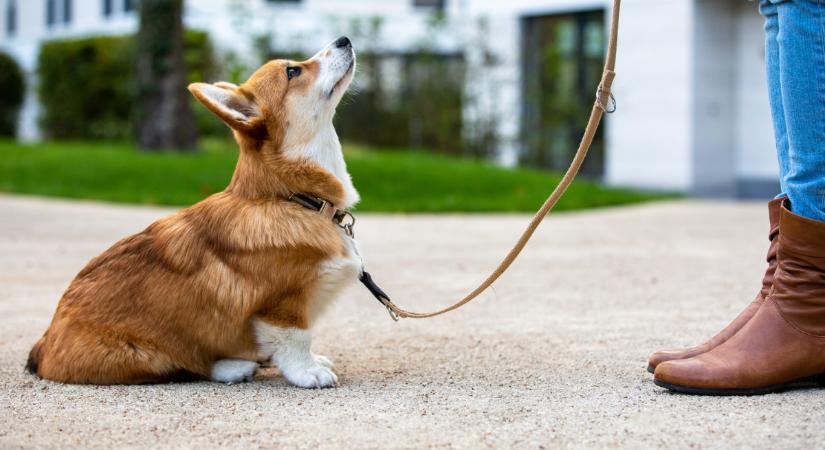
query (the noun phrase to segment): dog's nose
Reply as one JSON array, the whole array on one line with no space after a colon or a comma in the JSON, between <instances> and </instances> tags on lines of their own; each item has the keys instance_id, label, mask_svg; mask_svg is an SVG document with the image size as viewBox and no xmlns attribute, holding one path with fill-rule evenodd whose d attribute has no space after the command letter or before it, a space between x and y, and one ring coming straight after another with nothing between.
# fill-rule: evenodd
<instances>
[{"instance_id":1,"label":"dog's nose","mask_svg":"<svg viewBox=\"0 0 825 450\"><path fill-rule=\"evenodd\" d=\"M335 41L335 46L338 48L349 47L351 46L351 42L347 37L343 36L342 36Z\"/></svg>"}]
</instances>

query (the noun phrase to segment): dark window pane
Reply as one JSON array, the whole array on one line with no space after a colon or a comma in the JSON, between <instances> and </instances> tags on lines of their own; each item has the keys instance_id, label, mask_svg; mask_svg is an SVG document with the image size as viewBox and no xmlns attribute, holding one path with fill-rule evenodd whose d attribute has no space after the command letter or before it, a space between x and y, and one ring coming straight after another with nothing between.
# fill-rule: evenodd
<instances>
[{"instance_id":1,"label":"dark window pane","mask_svg":"<svg viewBox=\"0 0 825 450\"><path fill-rule=\"evenodd\" d=\"M105 16L110 16L113 12L113 5L112 0L103 0L102 8L104 17Z\"/></svg>"},{"instance_id":2,"label":"dark window pane","mask_svg":"<svg viewBox=\"0 0 825 450\"><path fill-rule=\"evenodd\" d=\"M8 0L6 11L6 32L9 37L15 34L16 30L17 13L16 0Z\"/></svg>"},{"instance_id":3,"label":"dark window pane","mask_svg":"<svg viewBox=\"0 0 825 450\"><path fill-rule=\"evenodd\" d=\"M563 171L568 165L584 131L582 118L587 117L596 87L601 76L605 37L604 11L598 10L566 14L528 17L522 20L522 101L521 146L520 162L527 164ZM580 169L583 175L599 178L604 172L604 143L603 130L599 130L595 138L588 158Z\"/></svg>"},{"instance_id":4,"label":"dark window pane","mask_svg":"<svg viewBox=\"0 0 825 450\"><path fill-rule=\"evenodd\" d=\"M413 7L425 7L439 9L444 9L446 0L413 0Z\"/></svg>"},{"instance_id":5,"label":"dark window pane","mask_svg":"<svg viewBox=\"0 0 825 450\"><path fill-rule=\"evenodd\" d=\"M72 0L64 0L63 3L63 22L66 23L70 23L72 19Z\"/></svg>"},{"instance_id":6,"label":"dark window pane","mask_svg":"<svg viewBox=\"0 0 825 450\"><path fill-rule=\"evenodd\" d=\"M54 24L56 20L56 0L46 0L46 22L49 27Z\"/></svg>"},{"instance_id":7,"label":"dark window pane","mask_svg":"<svg viewBox=\"0 0 825 450\"><path fill-rule=\"evenodd\" d=\"M135 10L136 4L136 0L125 0L124 3L124 11L126 12L130 12Z\"/></svg>"}]
</instances>

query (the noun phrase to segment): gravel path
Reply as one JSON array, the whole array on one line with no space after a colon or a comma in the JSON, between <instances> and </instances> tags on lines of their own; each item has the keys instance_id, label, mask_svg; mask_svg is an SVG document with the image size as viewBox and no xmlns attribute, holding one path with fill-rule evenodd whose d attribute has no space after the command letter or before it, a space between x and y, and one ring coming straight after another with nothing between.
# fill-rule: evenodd
<instances>
[{"instance_id":1,"label":"gravel path","mask_svg":"<svg viewBox=\"0 0 825 450\"><path fill-rule=\"evenodd\" d=\"M766 207L762 204L678 202L550 216L520 259L490 293L456 313L435 320L393 322L363 288L351 289L317 327L314 349L335 361L341 384L336 390L302 390L288 386L273 368L259 374L253 383L227 386L207 382L127 387L66 386L38 380L22 371L28 350L47 326L62 291L85 262L124 235L134 233L170 210L0 196L0 415L0 447L165 448L266 447L293 448L515 447L520 448L590 447L812 448L825 444L825 390L807 390L749 398L703 398L670 394L655 387L644 369L647 353L658 348L695 343L716 331L750 301L759 284L766 245ZM480 279L509 247L528 219L525 215L407 216L359 215L357 234L372 273L401 306L428 310L456 298Z\"/></svg>"}]
</instances>

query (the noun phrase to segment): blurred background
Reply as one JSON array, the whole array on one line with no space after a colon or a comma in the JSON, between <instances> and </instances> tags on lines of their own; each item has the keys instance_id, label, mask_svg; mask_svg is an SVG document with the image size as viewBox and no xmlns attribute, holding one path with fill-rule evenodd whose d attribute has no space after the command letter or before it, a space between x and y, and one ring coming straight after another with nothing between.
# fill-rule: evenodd
<instances>
[{"instance_id":1,"label":"blurred background","mask_svg":"<svg viewBox=\"0 0 825 450\"><path fill-rule=\"evenodd\" d=\"M189 81L242 81L266 60L274 58L305 59L339 35L351 37L358 55L358 72L353 88L339 107L335 120L355 182L364 197L360 210L409 212L474 211L530 211L540 204L572 157L585 126L601 72L611 1L603 0L255 0L0 0L0 191L127 202L181 205L191 203L225 187L233 170L236 148L226 127L192 99L184 87ZM624 0L615 91L619 113L607 117L583 169L584 176L561 202L558 209L578 209L684 196L768 199L778 192L777 169L764 75L762 24L755 3L738 0Z\"/></svg>"}]
</instances>

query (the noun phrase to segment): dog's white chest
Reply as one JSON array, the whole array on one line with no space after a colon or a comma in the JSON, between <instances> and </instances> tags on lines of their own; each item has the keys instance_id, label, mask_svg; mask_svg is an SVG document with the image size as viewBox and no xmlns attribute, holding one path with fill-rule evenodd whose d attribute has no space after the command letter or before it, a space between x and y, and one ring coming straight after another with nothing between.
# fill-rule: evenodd
<instances>
[{"instance_id":1,"label":"dog's white chest","mask_svg":"<svg viewBox=\"0 0 825 450\"><path fill-rule=\"evenodd\" d=\"M311 324L320 316L337 296L348 286L358 280L363 264L356 241L345 234L342 230L338 230L347 249L345 255L333 257L322 263L319 267L317 286L314 291L313 298L310 304L308 319Z\"/></svg>"}]
</instances>

